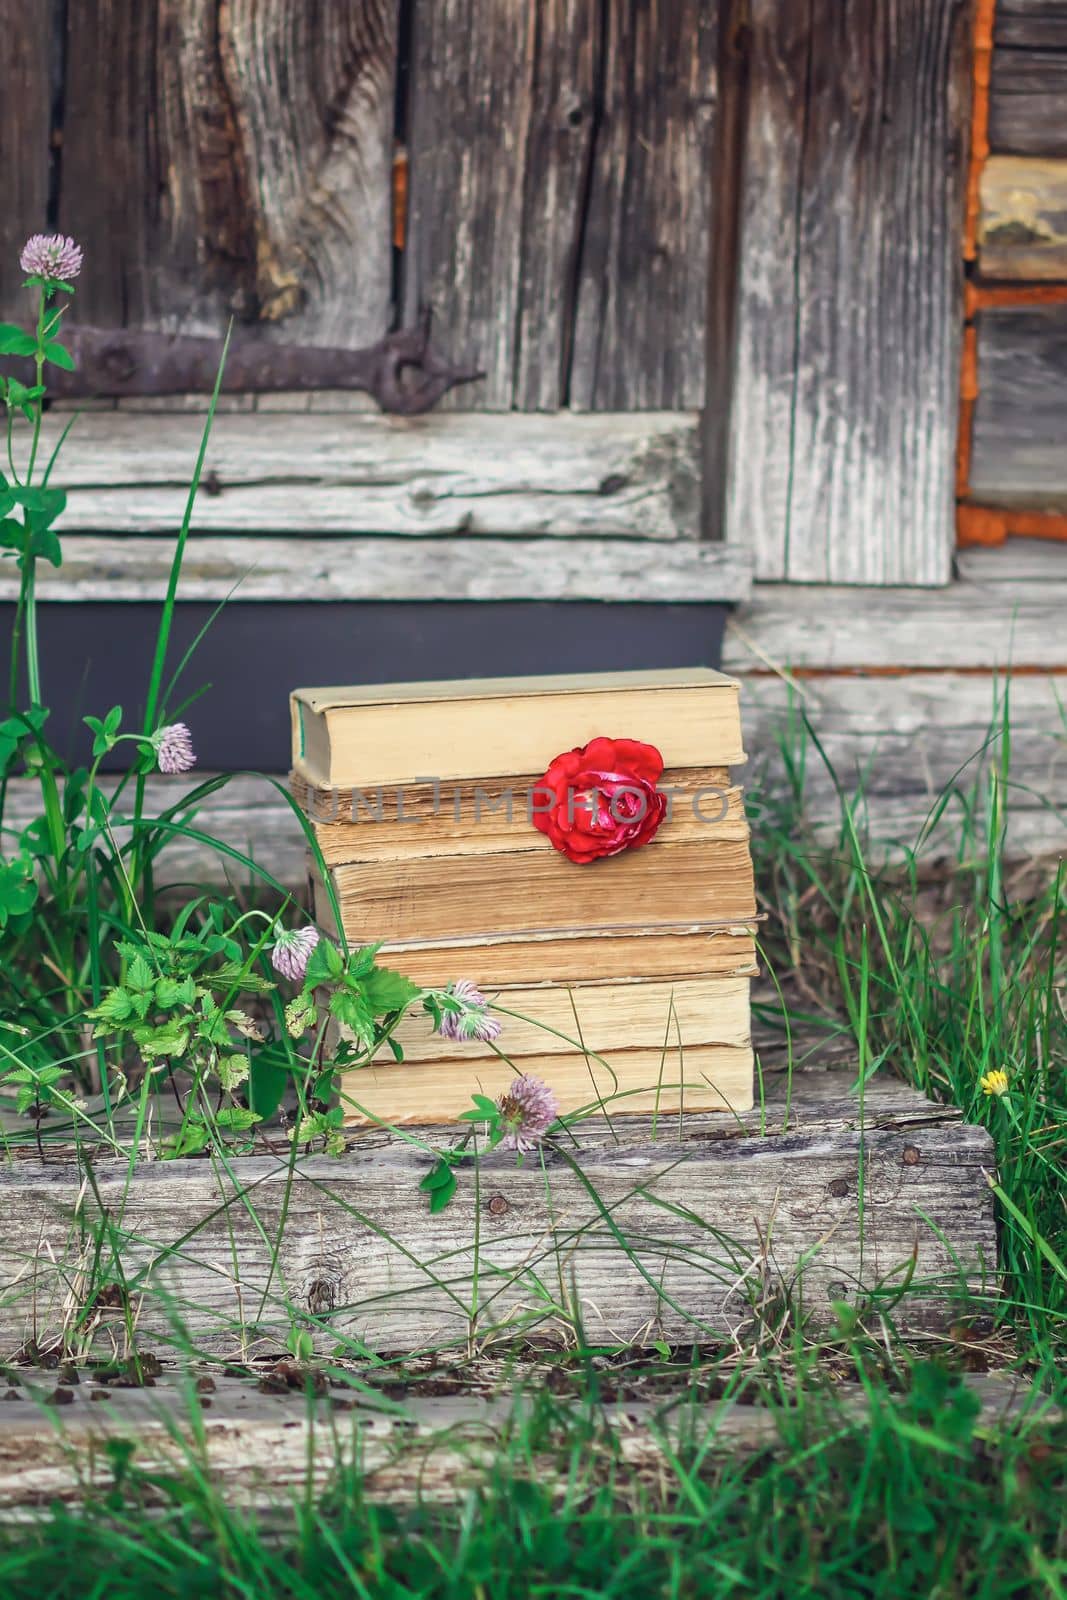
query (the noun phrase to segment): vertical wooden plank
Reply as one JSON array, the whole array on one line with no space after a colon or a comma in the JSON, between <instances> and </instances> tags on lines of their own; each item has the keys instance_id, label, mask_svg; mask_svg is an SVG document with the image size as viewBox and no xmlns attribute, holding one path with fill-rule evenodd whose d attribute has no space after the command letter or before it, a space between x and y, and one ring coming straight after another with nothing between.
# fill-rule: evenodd
<instances>
[{"instance_id":1,"label":"vertical wooden plank","mask_svg":"<svg viewBox=\"0 0 1067 1600\"><path fill-rule=\"evenodd\" d=\"M729 401L725 535L754 550L756 577L784 578L784 535L791 484L793 394L797 361L796 281L803 150L811 34L811 0L752 0L749 16L746 102L741 133L737 281L733 393Z\"/></svg>"},{"instance_id":2,"label":"vertical wooden plank","mask_svg":"<svg viewBox=\"0 0 1067 1600\"><path fill-rule=\"evenodd\" d=\"M719 21L714 0L606 0L601 108L585 223L570 391L571 404L588 409L689 409L703 405L706 312Z\"/></svg>"},{"instance_id":3,"label":"vertical wooden plank","mask_svg":"<svg viewBox=\"0 0 1067 1600\"><path fill-rule=\"evenodd\" d=\"M755 546L758 577L801 581L932 584L948 581L953 540L953 474L961 329L959 254L968 84L966 0L808 0L806 42L785 53L778 38L795 7L786 0L753 0L753 63L769 57L779 70L762 74L750 111L740 271L739 378L732 409L728 536ZM770 184L763 165L778 134L790 156L770 160ZM781 218L794 218L783 243Z\"/></svg>"},{"instance_id":4,"label":"vertical wooden plank","mask_svg":"<svg viewBox=\"0 0 1067 1600\"><path fill-rule=\"evenodd\" d=\"M705 0L420 0L415 11L409 135L410 189L404 311L431 302L459 352L476 360L489 374L476 400L489 408L552 409L567 403L585 409L694 408L703 403L705 313L715 102L717 6ZM453 406L470 406L470 394L453 397Z\"/></svg>"},{"instance_id":5,"label":"vertical wooden plank","mask_svg":"<svg viewBox=\"0 0 1067 1600\"><path fill-rule=\"evenodd\" d=\"M414 13L409 123L409 214L405 263L405 316L409 321L421 306L431 304L455 352L478 362L488 375L475 394L454 395L443 403L454 408L555 409L563 402L586 176L593 131L597 6L589 0L419 0Z\"/></svg>"},{"instance_id":6,"label":"vertical wooden plank","mask_svg":"<svg viewBox=\"0 0 1067 1600\"><path fill-rule=\"evenodd\" d=\"M48 196L50 119L52 95L49 73L51 7L42 0L0 0L0 170L3 174L3 202L0 206L0 316L23 320L31 307L29 297L20 290L24 275L17 264L20 247L30 234L46 228Z\"/></svg>"},{"instance_id":7,"label":"vertical wooden plank","mask_svg":"<svg viewBox=\"0 0 1067 1600\"><path fill-rule=\"evenodd\" d=\"M80 0L69 8L64 167L60 201L63 224L85 241L90 256L82 313L101 323L219 332L230 315L293 340L356 346L381 335L389 324L391 292L390 202L396 0L324 0L314 7L297 0Z\"/></svg>"}]
</instances>

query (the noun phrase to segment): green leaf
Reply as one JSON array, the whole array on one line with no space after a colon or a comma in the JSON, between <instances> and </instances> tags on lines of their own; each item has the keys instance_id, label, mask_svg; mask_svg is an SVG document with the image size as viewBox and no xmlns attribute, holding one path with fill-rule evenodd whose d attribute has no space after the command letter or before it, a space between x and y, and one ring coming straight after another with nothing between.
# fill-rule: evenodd
<instances>
[{"instance_id":1,"label":"green leaf","mask_svg":"<svg viewBox=\"0 0 1067 1600\"><path fill-rule=\"evenodd\" d=\"M45 343L44 350L45 359L55 365L67 371L75 371L75 362L69 351L60 343L56 341L49 341Z\"/></svg>"},{"instance_id":2,"label":"green leaf","mask_svg":"<svg viewBox=\"0 0 1067 1600\"><path fill-rule=\"evenodd\" d=\"M31 525L28 547L18 565L23 565L27 555L46 560L57 569L62 566L62 551L58 536L49 528L38 528Z\"/></svg>"},{"instance_id":3,"label":"green leaf","mask_svg":"<svg viewBox=\"0 0 1067 1600\"><path fill-rule=\"evenodd\" d=\"M349 974L354 977L362 977L367 974L373 969L377 955L382 947L382 941L376 943L360 947L351 952L348 957L347 968Z\"/></svg>"},{"instance_id":4,"label":"green leaf","mask_svg":"<svg viewBox=\"0 0 1067 1600\"><path fill-rule=\"evenodd\" d=\"M146 993L153 990L156 981L155 974L143 954L138 953L132 961L127 974L127 982L131 988L142 993Z\"/></svg>"},{"instance_id":5,"label":"green leaf","mask_svg":"<svg viewBox=\"0 0 1067 1600\"><path fill-rule=\"evenodd\" d=\"M195 1002L197 993L195 983L190 975L181 980L165 977L157 979L154 986L155 1001L162 1010L170 1010L180 1006L192 1006Z\"/></svg>"},{"instance_id":6,"label":"green leaf","mask_svg":"<svg viewBox=\"0 0 1067 1600\"><path fill-rule=\"evenodd\" d=\"M345 969L343 957L338 947L332 940L323 938L319 941L309 958L305 975L305 988L309 990L317 986L336 982L344 975Z\"/></svg>"},{"instance_id":7,"label":"green leaf","mask_svg":"<svg viewBox=\"0 0 1067 1600\"><path fill-rule=\"evenodd\" d=\"M117 987L105 994L98 1005L87 1012L88 1017L96 1021L122 1024L129 1020L134 1014L133 1004L130 996L122 987Z\"/></svg>"},{"instance_id":8,"label":"green leaf","mask_svg":"<svg viewBox=\"0 0 1067 1600\"><path fill-rule=\"evenodd\" d=\"M420 1190L428 1192L447 1184L452 1175L452 1165L446 1158L440 1158L430 1170L424 1175L419 1185Z\"/></svg>"},{"instance_id":9,"label":"green leaf","mask_svg":"<svg viewBox=\"0 0 1067 1600\"><path fill-rule=\"evenodd\" d=\"M165 1159L173 1159L200 1153L210 1142L211 1136L210 1129L199 1119L190 1119L182 1130L165 1141L163 1151Z\"/></svg>"},{"instance_id":10,"label":"green leaf","mask_svg":"<svg viewBox=\"0 0 1067 1600\"><path fill-rule=\"evenodd\" d=\"M373 1014L359 990L341 989L332 994L329 1005L330 1013L351 1032L364 1048L369 1049L373 1045L375 1034Z\"/></svg>"},{"instance_id":11,"label":"green leaf","mask_svg":"<svg viewBox=\"0 0 1067 1600\"><path fill-rule=\"evenodd\" d=\"M228 1106L220 1109L215 1115L215 1122L218 1127L231 1131L244 1131L254 1126L262 1120L259 1114L243 1107L237 1106Z\"/></svg>"},{"instance_id":12,"label":"green leaf","mask_svg":"<svg viewBox=\"0 0 1067 1600\"><path fill-rule=\"evenodd\" d=\"M216 1070L219 1081L223 1089L231 1093L241 1086L249 1077L249 1063L246 1055L234 1054L219 1058Z\"/></svg>"},{"instance_id":13,"label":"green leaf","mask_svg":"<svg viewBox=\"0 0 1067 1600\"><path fill-rule=\"evenodd\" d=\"M28 514L35 527L42 528L47 527L61 515L66 506L67 496L65 490L39 487L19 487L11 490L17 504L21 505Z\"/></svg>"},{"instance_id":14,"label":"green leaf","mask_svg":"<svg viewBox=\"0 0 1067 1600\"><path fill-rule=\"evenodd\" d=\"M179 1058L186 1052L189 1042L189 1028L174 1021L153 1027L138 1027L133 1030L133 1038L142 1056L149 1059L168 1058Z\"/></svg>"},{"instance_id":15,"label":"green leaf","mask_svg":"<svg viewBox=\"0 0 1067 1600\"><path fill-rule=\"evenodd\" d=\"M3 322L0 326L0 355L33 356L36 352L37 347L35 338L24 330L13 324Z\"/></svg>"},{"instance_id":16,"label":"green leaf","mask_svg":"<svg viewBox=\"0 0 1067 1600\"><path fill-rule=\"evenodd\" d=\"M290 1080L290 1075L286 1066L280 1065L265 1052L258 1052L252 1055L248 1097L253 1108L264 1121L275 1115L283 1099Z\"/></svg>"},{"instance_id":17,"label":"green leaf","mask_svg":"<svg viewBox=\"0 0 1067 1600\"><path fill-rule=\"evenodd\" d=\"M431 1215L435 1215L443 1211L451 1202L458 1187L457 1181L454 1174L450 1170L448 1175L449 1181L432 1189L429 1194L429 1210Z\"/></svg>"},{"instance_id":18,"label":"green leaf","mask_svg":"<svg viewBox=\"0 0 1067 1600\"><path fill-rule=\"evenodd\" d=\"M419 986L399 972L383 967L375 967L361 980L361 988L373 1012L377 1015L403 1010L417 998L421 991Z\"/></svg>"},{"instance_id":19,"label":"green leaf","mask_svg":"<svg viewBox=\"0 0 1067 1600\"><path fill-rule=\"evenodd\" d=\"M6 548L23 549L26 531L24 524L16 519L5 516L0 522L0 547Z\"/></svg>"}]
</instances>

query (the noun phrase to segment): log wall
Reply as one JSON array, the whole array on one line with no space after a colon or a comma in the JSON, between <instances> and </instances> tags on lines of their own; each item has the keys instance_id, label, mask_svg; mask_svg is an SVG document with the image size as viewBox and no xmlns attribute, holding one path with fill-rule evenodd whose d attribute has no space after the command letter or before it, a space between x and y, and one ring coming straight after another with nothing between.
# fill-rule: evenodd
<instances>
[{"instance_id":1,"label":"log wall","mask_svg":"<svg viewBox=\"0 0 1067 1600\"><path fill-rule=\"evenodd\" d=\"M982 56L988 57L988 96L973 178L977 215L970 251L968 357L964 364L965 409L959 473L961 543L996 543L1012 532L1067 539L1067 415L1062 400L1067 375L1067 0L997 0Z\"/></svg>"}]
</instances>

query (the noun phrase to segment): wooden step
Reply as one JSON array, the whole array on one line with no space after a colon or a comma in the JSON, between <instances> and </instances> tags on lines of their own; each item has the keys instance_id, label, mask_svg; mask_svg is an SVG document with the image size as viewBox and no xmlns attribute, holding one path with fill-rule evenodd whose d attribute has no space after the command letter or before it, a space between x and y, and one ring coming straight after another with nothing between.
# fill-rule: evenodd
<instances>
[{"instance_id":1,"label":"wooden step","mask_svg":"<svg viewBox=\"0 0 1067 1600\"><path fill-rule=\"evenodd\" d=\"M126 1163L98 1156L91 1187L80 1164L58 1157L11 1161L0 1172L0 1350L9 1356L33 1336L41 1346L72 1336L106 1351L126 1326L122 1310L87 1308L85 1280L101 1235L122 1258L140 1339L163 1345L179 1312L194 1344L219 1354L284 1349L294 1313L306 1316L321 1349L333 1349L342 1334L383 1352L467 1345L508 1332L558 1342L573 1339L578 1317L589 1343L691 1342L744 1335L762 1320L778 1324L785 1301L819 1325L839 1300L886 1311L905 1332L941 1327L958 1317L965 1290L995 1293L995 1234L989 1178L995 1167L988 1133L887 1076L872 1081L860 1106L849 1073L806 1074L791 1086L779 1078L751 1113L660 1119L653 1139L650 1118L584 1122L541 1159L494 1152L474 1172L461 1165L458 1191L450 1207L433 1217L418 1182L459 1136L437 1130L353 1134L345 1157L301 1156L291 1169L288 1151L231 1160L228 1169L207 1160L141 1163L130 1179Z\"/></svg>"}]
</instances>

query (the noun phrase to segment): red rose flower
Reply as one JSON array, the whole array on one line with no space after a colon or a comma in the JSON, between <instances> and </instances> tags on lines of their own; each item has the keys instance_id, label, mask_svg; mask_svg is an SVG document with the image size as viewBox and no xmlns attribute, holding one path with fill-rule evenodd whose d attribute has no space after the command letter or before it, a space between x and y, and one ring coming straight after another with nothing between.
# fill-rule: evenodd
<instances>
[{"instance_id":1,"label":"red rose flower","mask_svg":"<svg viewBox=\"0 0 1067 1600\"><path fill-rule=\"evenodd\" d=\"M667 800L656 788L663 771L663 759L657 748L634 740L597 737L584 747L557 755L532 793L531 820L569 860L583 864L643 845L654 836L666 812Z\"/></svg>"}]
</instances>

